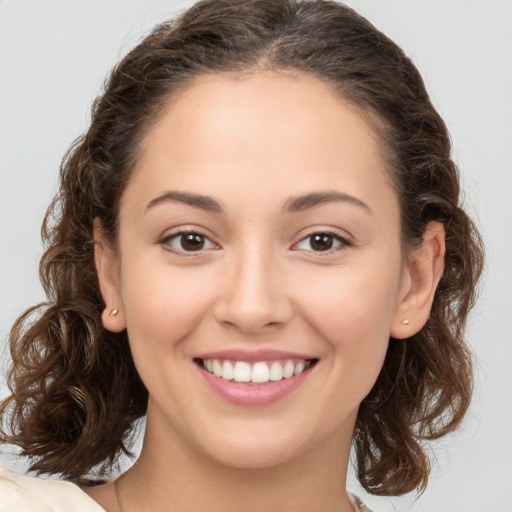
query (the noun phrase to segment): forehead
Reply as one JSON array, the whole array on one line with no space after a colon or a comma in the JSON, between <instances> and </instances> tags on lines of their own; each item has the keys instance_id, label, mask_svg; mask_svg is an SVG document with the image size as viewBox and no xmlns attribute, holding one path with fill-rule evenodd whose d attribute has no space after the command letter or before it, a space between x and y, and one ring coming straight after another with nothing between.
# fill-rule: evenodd
<instances>
[{"instance_id":1,"label":"forehead","mask_svg":"<svg viewBox=\"0 0 512 512\"><path fill-rule=\"evenodd\" d=\"M252 198L262 194L267 198L282 195L293 196L319 189L338 189L367 201L386 204L396 199L385 170L376 133L358 109L335 93L331 87L314 77L298 73L259 72L242 76L224 75L210 75L202 77L172 99L160 120L144 139L141 157L132 182L137 182L138 195L142 201L151 200L151 195L170 188L226 197L238 197L249 191Z\"/></svg>"}]
</instances>

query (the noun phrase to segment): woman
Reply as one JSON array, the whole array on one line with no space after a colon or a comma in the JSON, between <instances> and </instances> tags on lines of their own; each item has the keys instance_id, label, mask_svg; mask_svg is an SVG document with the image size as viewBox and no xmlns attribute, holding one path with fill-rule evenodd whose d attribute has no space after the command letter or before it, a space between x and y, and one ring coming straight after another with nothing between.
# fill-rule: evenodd
<instances>
[{"instance_id":1,"label":"woman","mask_svg":"<svg viewBox=\"0 0 512 512\"><path fill-rule=\"evenodd\" d=\"M118 479L95 486L29 480L4 473L0 485L8 499L7 510L34 510L52 494L53 506L127 512L134 510L366 510L344 487L350 448L355 447L359 480L371 494L398 495L426 486L430 466L422 443L455 430L469 405L472 367L462 334L483 260L478 233L459 204L459 186L446 128L430 102L418 72L397 46L349 8L332 2L279 0L231 1L208 0L197 4L176 21L159 26L114 69L103 95L96 101L89 132L73 146L62 167L61 188L44 223L48 247L40 268L50 302L28 312L15 324L11 336L14 365L10 380L13 394L3 404L3 416L11 418L3 440L19 445L34 460L33 469L77 480L94 471L103 476L124 449L134 420L147 414L144 444L138 462Z\"/></svg>"}]
</instances>

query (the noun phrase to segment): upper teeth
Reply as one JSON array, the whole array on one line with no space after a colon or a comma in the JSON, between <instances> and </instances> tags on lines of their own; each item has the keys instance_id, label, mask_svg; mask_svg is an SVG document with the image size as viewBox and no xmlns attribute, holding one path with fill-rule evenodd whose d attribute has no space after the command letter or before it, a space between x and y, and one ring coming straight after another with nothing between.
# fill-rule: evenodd
<instances>
[{"instance_id":1,"label":"upper teeth","mask_svg":"<svg viewBox=\"0 0 512 512\"><path fill-rule=\"evenodd\" d=\"M232 380L240 382L265 383L271 381L277 381L290 378L301 373L310 366L311 361L302 360L296 361L291 360L270 362L262 361L251 364L244 361L232 361L226 360L208 359L202 361L203 366L209 373L227 380Z\"/></svg>"}]
</instances>

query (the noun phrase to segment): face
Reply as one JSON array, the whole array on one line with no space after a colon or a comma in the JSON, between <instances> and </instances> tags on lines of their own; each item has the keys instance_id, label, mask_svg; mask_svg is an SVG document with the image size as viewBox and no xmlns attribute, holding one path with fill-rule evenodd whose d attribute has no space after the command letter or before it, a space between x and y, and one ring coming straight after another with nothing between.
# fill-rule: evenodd
<instances>
[{"instance_id":1,"label":"face","mask_svg":"<svg viewBox=\"0 0 512 512\"><path fill-rule=\"evenodd\" d=\"M409 284L401 257L398 199L387 177L374 131L354 107L333 94L325 84L310 76L261 73L240 78L211 76L201 78L171 102L165 115L145 138L141 160L121 199L117 253L104 257L103 268L114 267L111 278L100 277L105 301L122 312L104 323L113 331L126 327L136 366L150 394L147 435L170 437L222 463L240 467L265 467L335 443L350 444L359 404L370 391L382 367L391 331Z\"/></svg>"}]
</instances>

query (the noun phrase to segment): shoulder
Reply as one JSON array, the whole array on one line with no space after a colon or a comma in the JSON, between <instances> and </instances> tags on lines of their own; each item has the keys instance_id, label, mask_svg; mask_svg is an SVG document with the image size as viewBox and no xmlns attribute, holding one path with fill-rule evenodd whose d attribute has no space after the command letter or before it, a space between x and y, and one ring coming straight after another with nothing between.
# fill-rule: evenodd
<instances>
[{"instance_id":1,"label":"shoulder","mask_svg":"<svg viewBox=\"0 0 512 512\"><path fill-rule=\"evenodd\" d=\"M71 482L19 475L4 468L0 467L0 512L69 512L70 508L75 512L106 512L101 507L77 486Z\"/></svg>"}]
</instances>

